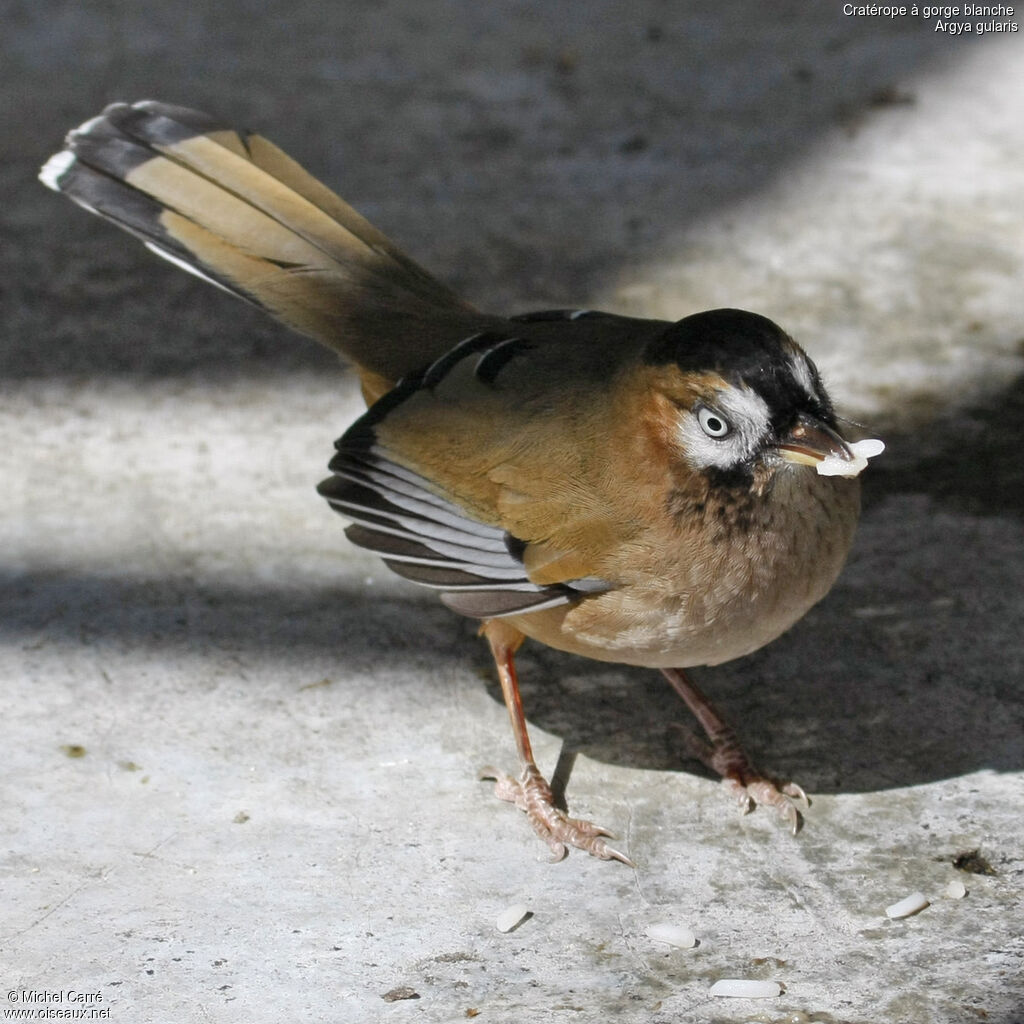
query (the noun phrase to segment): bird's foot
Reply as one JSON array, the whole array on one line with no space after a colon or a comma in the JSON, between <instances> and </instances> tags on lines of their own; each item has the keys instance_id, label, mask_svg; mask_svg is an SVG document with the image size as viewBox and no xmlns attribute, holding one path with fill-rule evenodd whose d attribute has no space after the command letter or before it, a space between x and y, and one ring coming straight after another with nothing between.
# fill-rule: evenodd
<instances>
[{"instance_id":1,"label":"bird's foot","mask_svg":"<svg viewBox=\"0 0 1024 1024\"><path fill-rule=\"evenodd\" d=\"M613 833L588 821L570 817L555 804L551 788L534 764L527 764L518 779L489 768L481 772L480 779L495 779L495 794L501 799L513 803L526 814L531 826L552 852L554 862L563 859L570 845L603 860L615 859L631 867L636 866L629 858L606 843L604 837L615 838Z\"/></svg>"},{"instance_id":2,"label":"bird's foot","mask_svg":"<svg viewBox=\"0 0 1024 1024\"><path fill-rule=\"evenodd\" d=\"M763 776L753 765L731 729L726 727L717 731L711 743L706 742L693 735L688 735L686 740L689 751L713 771L722 776L722 784L738 803L743 814L750 813L758 805L774 808L787 824L792 834L796 835L802 824L802 815L809 809L810 801L802 787L791 781L783 783Z\"/></svg>"},{"instance_id":3,"label":"bird's foot","mask_svg":"<svg viewBox=\"0 0 1024 1024\"><path fill-rule=\"evenodd\" d=\"M802 823L802 813L808 810L810 803L803 789L793 782L779 783L764 776L754 768L734 732L711 702L681 669L666 668L662 672L693 713L707 736L707 742L684 730L684 739L689 752L722 777L723 783L738 801L743 813L748 813L758 804L774 807L796 835Z\"/></svg>"},{"instance_id":4,"label":"bird's foot","mask_svg":"<svg viewBox=\"0 0 1024 1024\"><path fill-rule=\"evenodd\" d=\"M723 778L722 783L738 802L744 814L749 813L758 805L774 808L787 824L792 834L796 835L802 825L803 815L809 808L810 802L803 789L797 783L789 782L781 784L760 775L755 771L738 777L730 776Z\"/></svg>"}]
</instances>

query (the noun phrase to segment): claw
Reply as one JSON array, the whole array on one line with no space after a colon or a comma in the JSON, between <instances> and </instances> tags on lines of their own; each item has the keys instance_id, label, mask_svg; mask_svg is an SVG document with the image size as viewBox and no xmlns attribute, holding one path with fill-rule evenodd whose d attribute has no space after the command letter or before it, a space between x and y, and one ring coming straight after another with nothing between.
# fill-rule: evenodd
<instances>
[{"instance_id":1,"label":"claw","mask_svg":"<svg viewBox=\"0 0 1024 1024\"><path fill-rule=\"evenodd\" d=\"M636 869L637 865L628 857L619 851L611 847L606 844L602 844L603 848L603 852L597 855L602 859L609 860L613 859L618 861L631 868Z\"/></svg>"},{"instance_id":2,"label":"claw","mask_svg":"<svg viewBox=\"0 0 1024 1024\"><path fill-rule=\"evenodd\" d=\"M619 861L630 867L637 867L631 859L605 842L605 838L617 838L610 830L585 820L570 817L555 805L549 785L534 765L527 765L519 779L490 768L483 769L479 775L480 779L495 779L495 796L501 799L513 803L524 812L537 835L544 841L553 854L552 863L565 858L569 846L582 850L599 859Z\"/></svg>"},{"instance_id":3,"label":"claw","mask_svg":"<svg viewBox=\"0 0 1024 1024\"><path fill-rule=\"evenodd\" d=\"M802 787L793 782L787 782L782 789L782 793L794 801L800 811L805 813L810 807L810 801Z\"/></svg>"}]
</instances>

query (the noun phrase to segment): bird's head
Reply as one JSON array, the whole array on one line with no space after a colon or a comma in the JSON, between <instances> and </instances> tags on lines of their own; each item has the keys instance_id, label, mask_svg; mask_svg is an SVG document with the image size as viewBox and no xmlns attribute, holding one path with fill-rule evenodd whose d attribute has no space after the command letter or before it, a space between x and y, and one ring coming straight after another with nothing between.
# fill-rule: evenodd
<instances>
[{"instance_id":1,"label":"bird's head","mask_svg":"<svg viewBox=\"0 0 1024 1024\"><path fill-rule=\"evenodd\" d=\"M736 309L718 309L692 315L672 324L648 343L643 359L654 372L654 385L669 410L677 449L690 469L724 485L744 487L789 466L809 467L824 475L855 476L865 467L867 455L879 453L881 442L847 442L839 432L833 406L814 363L794 341L772 321L760 315Z\"/></svg>"}]
</instances>

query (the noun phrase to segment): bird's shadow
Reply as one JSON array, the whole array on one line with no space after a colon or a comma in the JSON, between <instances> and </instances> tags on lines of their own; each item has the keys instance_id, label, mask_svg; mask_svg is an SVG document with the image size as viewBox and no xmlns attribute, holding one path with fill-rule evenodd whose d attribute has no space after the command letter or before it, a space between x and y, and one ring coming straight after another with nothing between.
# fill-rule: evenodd
<instances>
[{"instance_id":1,"label":"bird's shadow","mask_svg":"<svg viewBox=\"0 0 1024 1024\"><path fill-rule=\"evenodd\" d=\"M987 769L1008 771L1024 769L1022 707L1019 560L1024 481L1017 454L1024 443L1021 381L996 399L928 427L924 456L915 434L889 436L892 466L881 460L865 474L865 513L851 562L831 594L786 636L751 657L693 674L739 732L762 771L795 780L813 793L868 791L913 785ZM419 686L438 676L436 669L482 677L495 701L502 701L486 646L475 638L477 623L456 617L418 591L403 599L369 594L354 586L195 585L184 579L129 579L124 576L12 572L0 578L0 637L95 644L111 639L156 650L233 650L252 660L281 659L281 687L289 686L287 653L301 650L336 662L339 691L345 692L345 664L371 670L385 659L397 670L430 666ZM530 723L562 739L567 749L616 766L705 773L688 755L680 730L696 726L659 672L575 658L535 644L525 645L518 658L524 703Z\"/></svg>"}]
</instances>

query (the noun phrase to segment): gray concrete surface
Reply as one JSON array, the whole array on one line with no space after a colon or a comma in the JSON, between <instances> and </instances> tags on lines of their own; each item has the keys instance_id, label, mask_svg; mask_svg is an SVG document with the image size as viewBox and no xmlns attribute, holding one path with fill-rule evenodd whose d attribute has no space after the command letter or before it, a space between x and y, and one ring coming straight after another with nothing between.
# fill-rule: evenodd
<instances>
[{"instance_id":1,"label":"gray concrete surface","mask_svg":"<svg viewBox=\"0 0 1024 1024\"><path fill-rule=\"evenodd\" d=\"M1020 33L950 36L923 19L843 16L841 4L601 1L578 7L531 2L143 3L3 3L0 115L0 387L0 655L5 750L0 765L0 983L6 1009L98 1007L113 1021L568 1021L1012 1024L1024 1020L1022 506L1024 51ZM846 411L883 431L891 450L866 477L866 513L851 564L830 597L788 636L753 657L699 676L739 725L761 764L804 783L815 803L795 840L764 812L740 819L714 782L681 754L683 712L656 674L584 662L531 646L523 652L524 697L543 768L560 771L571 807L619 830L637 871L576 855L551 866L519 814L474 779L481 765L513 763L505 712L474 629L346 544L339 522L314 493L334 440L360 407L350 378L330 357L163 264L38 186L33 175L67 130L112 100L149 96L191 104L265 130L435 271L483 306L503 311L572 303L671 316L725 303L755 308L786 323L819 361ZM707 988L720 977L774 978L786 991L771 1001L711 999ZM674 952L644 935L652 920L690 925L700 945ZM918 916L890 922L883 908L915 889L932 901ZM494 929L495 915L521 901L533 915L508 935ZM974 850L994 873L969 873L953 863ZM63 994L64 1003L26 1003L21 993ZM964 900L943 895L952 878L966 882Z\"/></svg>"}]
</instances>

